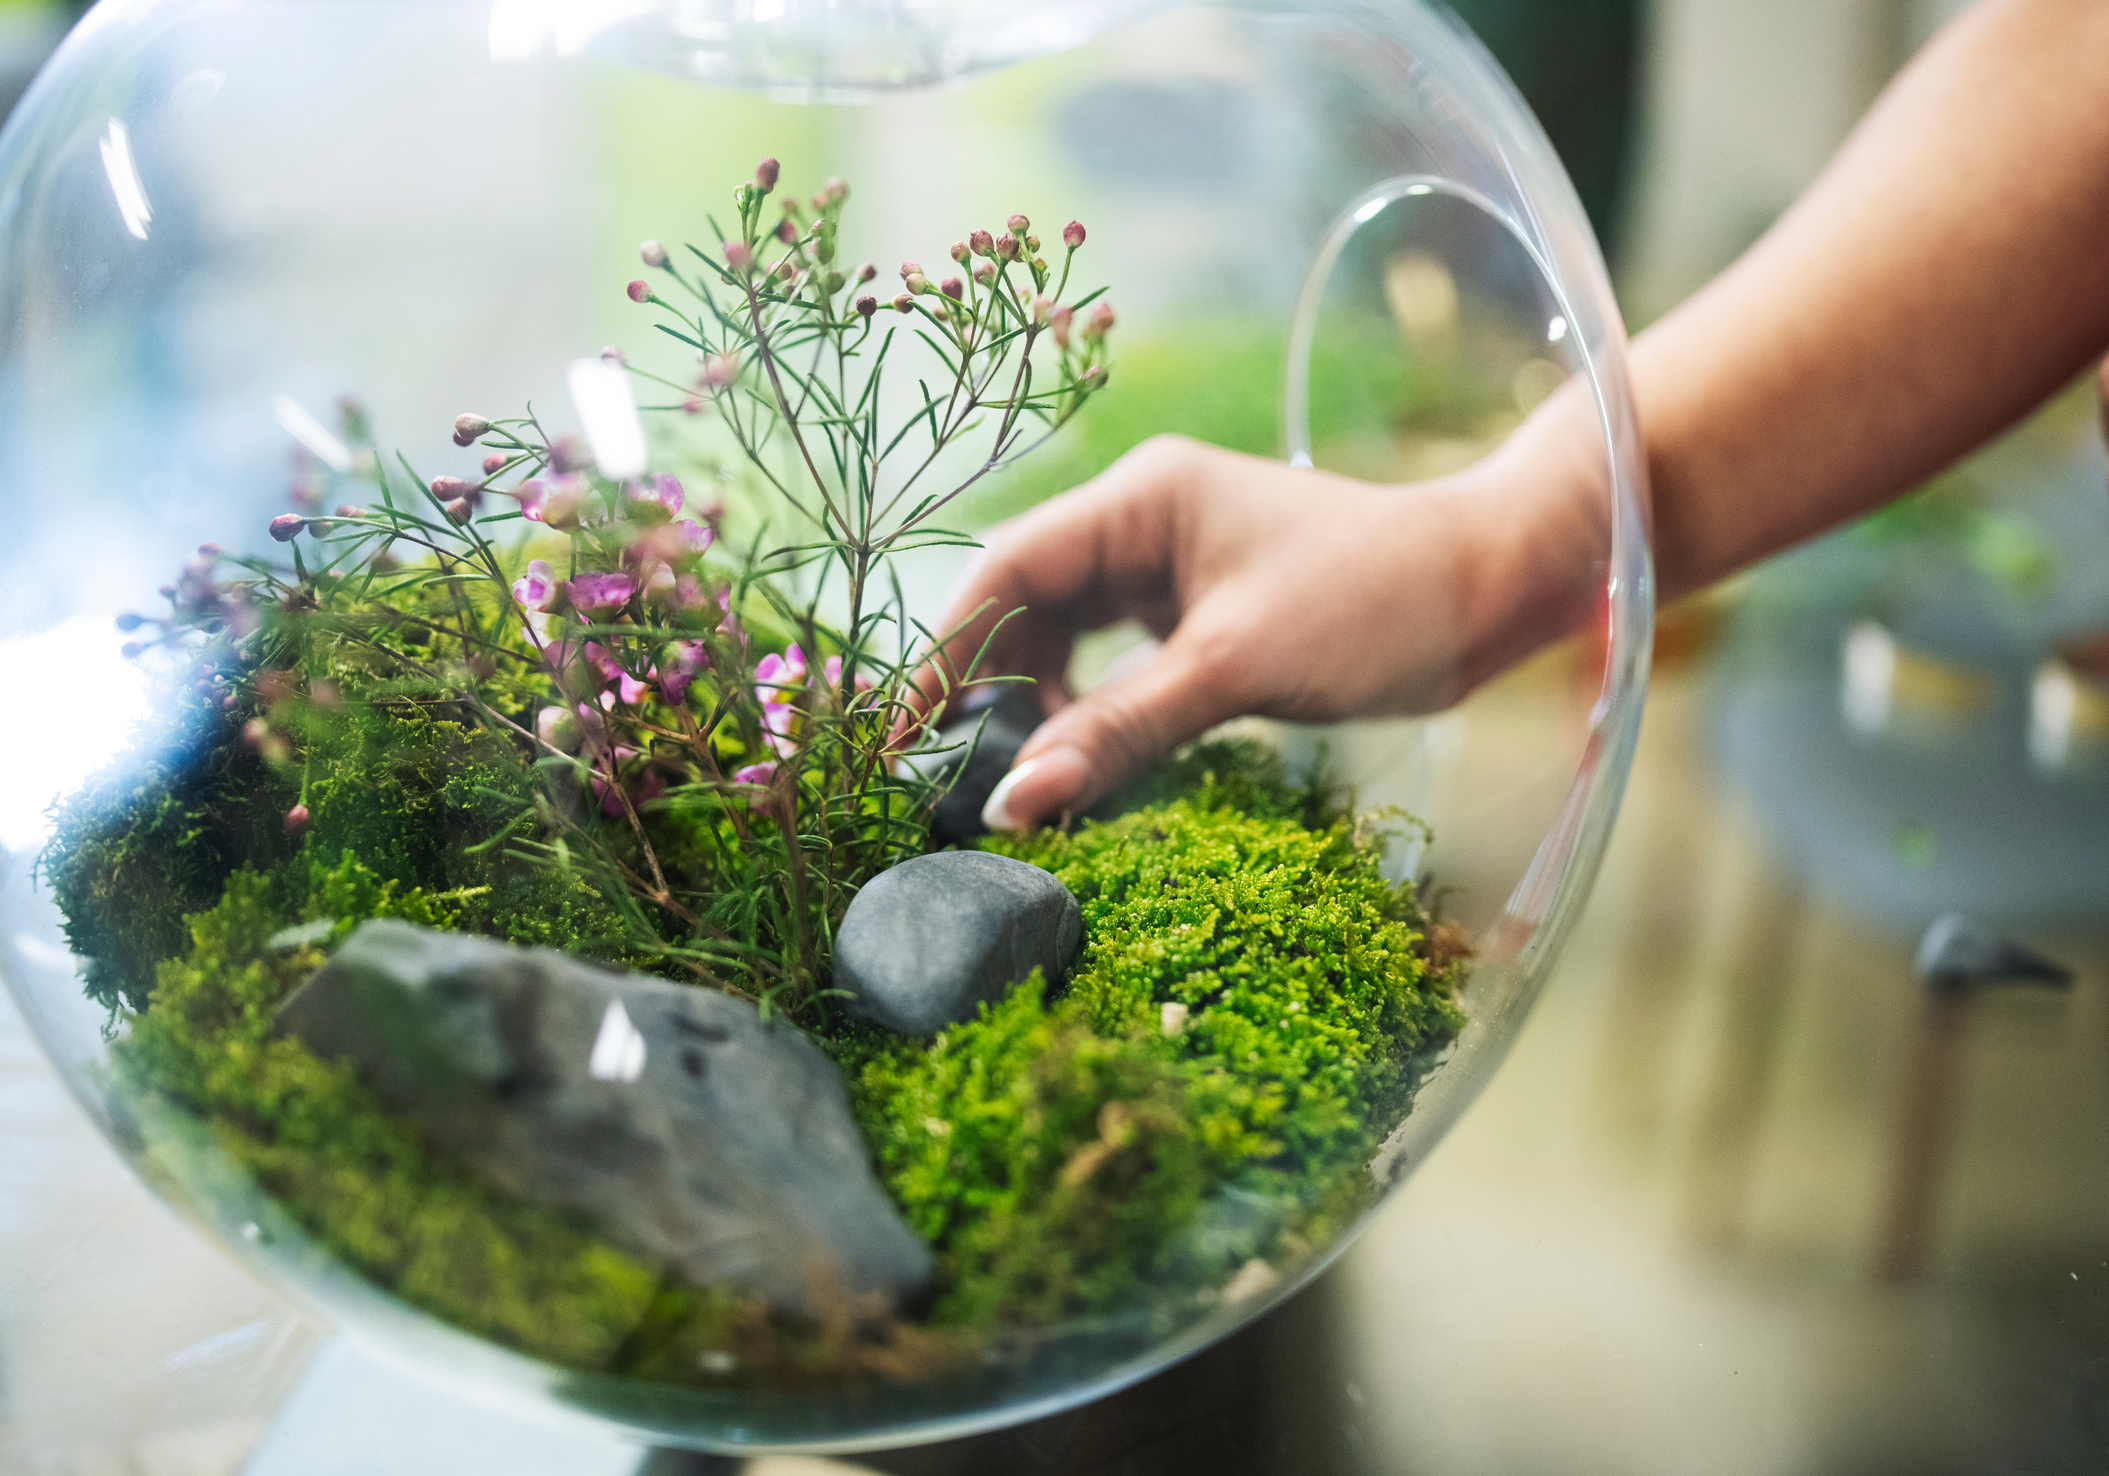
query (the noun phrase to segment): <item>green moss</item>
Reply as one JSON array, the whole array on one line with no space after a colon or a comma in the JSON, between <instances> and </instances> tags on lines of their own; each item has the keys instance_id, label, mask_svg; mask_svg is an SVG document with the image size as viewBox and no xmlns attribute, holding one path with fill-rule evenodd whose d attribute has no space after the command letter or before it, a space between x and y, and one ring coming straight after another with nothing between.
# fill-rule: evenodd
<instances>
[{"instance_id":1,"label":"green moss","mask_svg":"<svg viewBox=\"0 0 2109 1476\"><path fill-rule=\"evenodd\" d=\"M100 781L67 809L46 862L76 946L104 958L113 1001L142 1005L112 1057L131 1091L207 1123L221 1148L316 1237L377 1284L469 1331L569 1367L686 1383L911 1375L970 1355L978 1335L1204 1295L1244 1258L1330 1237L1369 1200L1368 1156L1407 1103L1406 1061L1459 1023L1412 888L1391 885L1325 785L1293 782L1272 750L1251 741L1194 745L1129 792L1121 818L984 843L1053 871L1081 900L1088 942L1067 989L1050 996L1038 979L927 1043L837 1019L821 1042L841 1064L885 1185L940 1258L942 1285L926 1331L896 1323L791 1327L727 1290L682 1285L603 1241L585 1221L503 1194L431 1150L350 1072L271 1032L276 1007L358 920L387 915L666 970L664 957L633 953L615 907L573 875L495 845L541 783L499 739L425 707L357 704L304 714L298 766L257 759L217 713L192 731L192 753ZM313 821L299 840L284 835L283 809L304 791ZM287 927L327 920L326 936L273 949ZM1166 1034L1165 1005L1185 1006L1184 1030Z\"/></svg>"},{"instance_id":2,"label":"green moss","mask_svg":"<svg viewBox=\"0 0 2109 1476\"><path fill-rule=\"evenodd\" d=\"M1088 942L1066 993L1050 1002L1037 981L928 1043L901 1042L867 1051L855 1076L860 1117L892 1194L941 1256L949 1286L936 1318L968 1326L1044 1323L1139 1296L1193 1293L1216 1266L1181 1254L1181 1230L1227 1185L1260 1192L1277 1211L1278 1230L1327 1235L1369 1198L1365 1163L1407 1103L1406 1061L1460 1025L1447 974L1429 959L1427 925L1412 888L1384 880L1375 848L1357 841L1343 816L1309 827L1326 809L1321 793L1289 784L1273 756L1252 745L1216 745L1182 757L1165 780L1187 795L1104 823L982 843L1052 871L1080 898ZM1167 1034L1164 1006L1185 1007L1183 1029Z\"/></svg>"},{"instance_id":3,"label":"green moss","mask_svg":"<svg viewBox=\"0 0 2109 1476\"><path fill-rule=\"evenodd\" d=\"M345 1064L322 1061L296 1040L272 1035L275 1008L325 956L316 945L273 949L269 940L292 919L336 918L336 938L367 917L395 916L427 926L451 926L459 916L450 900L384 879L349 854L333 869L307 859L267 873L234 872L218 904L190 919L190 949L160 965L152 1005L113 1048L114 1068L135 1093L177 1104L210 1120L220 1145L301 1223L359 1270L404 1298L476 1333L575 1366L606 1367L659 1290L657 1271L613 1250L580 1221L506 1196L426 1150L412 1127L390 1114Z\"/></svg>"}]
</instances>

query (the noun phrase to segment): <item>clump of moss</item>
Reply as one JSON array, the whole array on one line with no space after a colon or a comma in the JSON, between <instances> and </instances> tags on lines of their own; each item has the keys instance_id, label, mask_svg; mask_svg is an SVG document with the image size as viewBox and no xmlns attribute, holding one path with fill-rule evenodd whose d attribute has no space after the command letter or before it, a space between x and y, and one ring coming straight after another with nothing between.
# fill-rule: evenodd
<instances>
[{"instance_id":1,"label":"clump of moss","mask_svg":"<svg viewBox=\"0 0 2109 1476\"><path fill-rule=\"evenodd\" d=\"M1290 785L1273 755L1252 745L1211 745L1182 756L1158 782L1184 795L1108 822L982 843L1052 871L1080 898L1088 942L1065 994L1050 1000L1037 980L926 1044L905 1042L872 1051L856 1074L858 1108L892 1194L940 1254L949 1285L936 1318L968 1326L1043 1324L1143 1295L1191 1293L1209 1268L1181 1264L1178 1232L1222 1189L1259 1190L1278 1210L1279 1233L1321 1233L1368 1198L1367 1160L1406 1104L1408 1058L1459 1027L1448 958L1431 955L1429 927L1413 888L1384 880L1379 848L1359 838L1319 789Z\"/></svg>"},{"instance_id":2,"label":"clump of moss","mask_svg":"<svg viewBox=\"0 0 2109 1476\"><path fill-rule=\"evenodd\" d=\"M434 1152L350 1072L271 1032L276 1006L359 920L386 915L668 971L664 956L634 952L610 901L576 877L498 845L539 779L500 740L441 708L356 702L308 717L298 767L248 753L232 716L193 717L193 748L93 786L64 810L46 863L76 949L101 955L112 1006L129 1006L129 1032L112 1050L117 1073L145 1107L162 1103L208 1125L216 1143L311 1233L380 1286L474 1333L567 1366L672 1382L783 1382L910 1374L958 1361L985 1334L1205 1295L1235 1259L1325 1237L1369 1198L1366 1161L1407 1100L1406 1060L1456 1027L1449 969L1410 888L1389 884L1330 789L1291 781L1274 752L1253 742L1195 745L1128 794L1141 809L1109 821L984 843L1055 872L1081 900L1088 943L1068 987L1051 993L1037 977L933 1041L909 1041L837 1016L822 1026L889 1191L941 1260L942 1293L925 1329L844 1317L798 1327L725 1290L687 1286L605 1243L585 1221L502 1193ZM275 822L297 792L313 818L297 838ZM1166 1005L1184 1008L1183 1029L1167 1032Z\"/></svg>"}]
</instances>

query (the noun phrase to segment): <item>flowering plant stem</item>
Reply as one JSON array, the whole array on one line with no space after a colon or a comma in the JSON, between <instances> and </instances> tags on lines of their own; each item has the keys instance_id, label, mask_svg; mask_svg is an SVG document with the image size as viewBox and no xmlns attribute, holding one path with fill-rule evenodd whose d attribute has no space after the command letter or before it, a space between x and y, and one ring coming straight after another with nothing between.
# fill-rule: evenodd
<instances>
[{"instance_id":1,"label":"flowering plant stem","mask_svg":"<svg viewBox=\"0 0 2109 1476\"><path fill-rule=\"evenodd\" d=\"M914 621L889 561L918 549L972 543L941 520L969 488L1057 431L1104 385L1111 310L1096 294L1063 301L1085 230L1072 222L1052 268L1022 215L951 248L961 273L934 284L913 261L901 266L902 291L882 305L871 265L847 273L835 264L847 187L836 181L770 219L778 166L768 159L734 194L735 229L680 261L653 241L641 253L662 282L632 281L629 297L664 314L657 327L697 355L693 379L644 368L611 349L600 366L618 382L671 390L672 435L745 504L698 503L674 475L603 466L592 447L549 435L532 409L517 419L458 418L455 442L485 450L480 477L392 477L353 410L346 421L359 460L328 480L378 500L325 513L313 486L270 529L290 549L291 571L259 559L231 559L247 577L218 578L219 550L206 549L171 591L166 634L207 633L206 668L236 673L226 706L254 712L244 736L271 760L304 766L347 700L459 718L501 737L545 780L472 843L575 878L617 904L626 953L802 1016L820 1003L834 925L865 879L929 845L929 815L943 787L900 758L928 740L909 680L945 637ZM288 830L306 827L331 797L304 792ZM901 383L905 352L942 366Z\"/></svg>"}]
</instances>

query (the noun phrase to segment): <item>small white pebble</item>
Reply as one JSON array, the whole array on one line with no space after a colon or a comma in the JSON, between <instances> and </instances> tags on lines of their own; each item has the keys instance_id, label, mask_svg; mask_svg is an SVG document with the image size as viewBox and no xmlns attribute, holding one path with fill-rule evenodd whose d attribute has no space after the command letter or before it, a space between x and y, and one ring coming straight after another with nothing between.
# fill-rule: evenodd
<instances>
[{"instance_id":1,"label":"small white pebble","mask_svg":"<svg viewBox=\"0 0 2109 1476\"><path fill-rule=\"evenodd\" d=\"M1161 1006L1160 1017L1162 1034L1167 1037L1178 1037L1184 1032L1189 1015L1189 1008L1186 1004L1177 1002L1166 1002Z\"/></svg>"},{"instance_id":2,"label":"small white pebble","mask_svg":"<svg viewBox=\"0 0 2109 1476\"><path fill-rule=\"evenodd\" d=\"M1264 1294L1278 1284L1280 1277L1266 1260L1255 1258L1246 1262L1224 1287L1222 1297L1227 1305Z\"/></svg>"}]
</instances>

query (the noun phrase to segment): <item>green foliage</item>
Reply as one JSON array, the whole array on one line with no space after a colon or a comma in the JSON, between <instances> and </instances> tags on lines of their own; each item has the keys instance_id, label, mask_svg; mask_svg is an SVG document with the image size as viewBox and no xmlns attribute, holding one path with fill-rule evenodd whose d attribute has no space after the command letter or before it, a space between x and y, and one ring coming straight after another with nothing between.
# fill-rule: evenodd
<instances>
[{"instance_id":1,"label":"green foliage","mask_svg":"<svg viewBox=\"0 0 2109 1476\"><path fill-rule=\"evenodd\" d=\"M214 905L233 870L243 864L267 864L291 852L281 818L297 794L297 784L233 742L235 724L186 695L168 725L143 735L131 758L99 773L57 808L53 839L38 863L61 912L70 949L87 960L87 993L110 1010L144 1008L159 961L183 949L188 915Z\"/></svg>"},{"instance_id":2,"label":"green foliage","mask_svg":"<svg viewBox=\"0 0 2109 1476\"><path fill-rule=\"evenodd\" d=\"M220 1146L305 1226L352 1265L409 1302L499 1342L575 1366L604 1368L617 1353L658 1290L658 1273L607 1246L581 1221L504 1195L425 1149L412 1126L391 1115L345 1064L321 1061L298 1041L271 1033L277 1003L320 964L324 953L312 944L273 949L270 940L293 919L336 918L336 938L367 917L394 916L428 926L451 926L459 917L449 900L380 876L348 853L333 869L314 858L287 863L268 875L245 869L231 875L220 903L190 919L190 949L160 965L152 1006L112 1050L116 1070L133 1091L209 1119Z\"/></svg>"},{"instance_id":3,"label":"green foliage","mask_svg":"<svg viewBox=\"0 0 2109 1476\"><path fill-rule=\"evenodd\" d=\"M1178 1233L1227 1184L1264 1191L1288 1228L1326 1234L1367 1199L1366 1161L1407 1103L1407 1059L1460 1026L1445 960L1433 959L1414 889L1384 880L1376 848L1359 840L1316 788L1290 785L1273 755L1254 744L1219 744L1189 750L1156 782L1184 794L1108 822L981 843L1051 870L1080 898L1088 943L1066 993L1050 1001L1036 981L927 1043L900 1042L852 1053L860 1118L894 1197L940 1253L950 1284L935 1317L962 1325L1040 1324L1135 1297L1195 1292L1212 1267L1181 1265ZM1183 1030L1167 1033L1165 1005L1186 1008Z\"/></svg>"},{"instance_id":4,"label":"green foliage","mask_svg":"<svg viewBox=\"0 0 2109 1476\"><path fill-rule=\"evenodd\" d=\"M854 1099L889 1186L916 1230L943 1252L952 1286L934 1314L938 1321L973 1327L1044 1324L1132 1293L1168 1228L1191 1217L1218 1166L1185 1112L1185 1080L1164 1049L1145 1037L1097 1036L1073 1005L1048 1006L1038 974L974 1020L945 1032L926 1045L904 1044L878 1055L863 1070Z\"/></svg>"}]
</instances>

